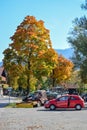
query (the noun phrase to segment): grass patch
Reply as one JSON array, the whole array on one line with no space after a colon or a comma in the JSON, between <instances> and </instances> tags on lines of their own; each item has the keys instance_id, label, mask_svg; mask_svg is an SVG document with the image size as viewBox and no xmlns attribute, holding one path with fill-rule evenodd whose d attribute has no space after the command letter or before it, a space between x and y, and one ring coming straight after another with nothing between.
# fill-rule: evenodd
<instances>
[{"instance_id":1,"label":"grass patch","mask_svg":"<svg viewBox=\"0 0 87 130\"><path fill-rule=\"evenodd\" d=\"M22 102L20 103L10 103L5 107L8 108L32 108L37 106L36 103L37 102L28 102L30 103L26 102Z\"/></svg>"},{"instance_id":2,"label":"grass patch","mask_svg":"<svg viewBox=\"0 0 87 130\"><path fill-rule=\"evenodd\" d=\"M15 108L16 107L16 103L10 103L5 107L8 108Z\"/></svg>"}]
</instances>

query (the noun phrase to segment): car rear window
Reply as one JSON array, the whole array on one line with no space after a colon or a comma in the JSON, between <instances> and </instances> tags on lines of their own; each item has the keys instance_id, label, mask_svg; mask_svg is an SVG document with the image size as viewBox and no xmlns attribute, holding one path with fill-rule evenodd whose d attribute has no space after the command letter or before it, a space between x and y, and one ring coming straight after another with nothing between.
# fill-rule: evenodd
<instances>
[{"instance_id":1,"label":"car rear window","mask_svg":"<svg viewBox=\"0 0 87 130\"><path fill-rule=\"evenodd\" d=\"M69 98L72 100L79 100L81 98L72 96Z\"/></svg>"},{"instance_id":2,"label":"car rear window","mask_svg":"<svg viewBox=\"0 0 87 130\"><path fill-rule=\"evenodd\" d=\"M71 97L71 100L78 100L74 97Z\"/></svg>"}]
</instances>

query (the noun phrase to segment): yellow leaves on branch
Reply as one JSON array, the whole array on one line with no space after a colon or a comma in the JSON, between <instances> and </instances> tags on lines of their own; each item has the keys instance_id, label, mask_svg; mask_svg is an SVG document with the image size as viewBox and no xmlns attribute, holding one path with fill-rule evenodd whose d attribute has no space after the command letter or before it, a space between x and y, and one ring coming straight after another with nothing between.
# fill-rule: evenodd
<instances>
[{"instance_id":1,"label":"yellow leaves on branch","mask_svg":"<svg viewBox=\"0 0 87 130\"><path fill-rule=\"evenodd\" d=\"M69 60L65 58L61 55L58 57L58 64L56 68L54 69L54 73L53 77L57 79L57 82L61 82L65 80L69 79L72 73L73 66L74 66L72 62Z\"/></svg>"},{"instance_id":2,"label":"yellow leaves on branch","mask_svg":"<svg viewBox=\"0 0 87 130\"><path fill-rule=\"evenodd\" d=\"M50 48L49 47L47 51L44 51L40 52L40 56L44 59L53 63L53 62L57 63L58 61L58 55L54 49Z\"/></svg>"},{"instance_id":3,"label":"yellow leaves on branch","mask_svg":"<svg viewBox=\"0 0 87 130\"><path fill-rule=\"evenodd\" d=\"M19 74L23 71L23 67L20 65L12 64L12 65L9 70L9 73L14 76L18 76L18 74ZM16 69L15 70L15 68L16 68Z\"/></svg>"},{"instance_id":4,"label":"yellow leaves on branch","mask_svg":"<svg viewBox=\"0 0 87 130\"><path fill-rule=\"evenodd\" d=\"M40 48L38 49L41 50L46 50L51 47L52 47L52 42L51 44L49 30L44 27L44 22L41 20L37 21L35 17L33 16L26 16L23 22L17 27L16 31L12 37L11 36L11 41L12 39L13 43L9 45L14 49L15 47L15 51L24 51L25 49L28 50L32 50ZM29 49L26 48L28 47ZM25 52L26 54L26 51Z\"/></svg>"},{"instance_id":5,"label":"yellow leaves on branch","mask_svg":"<svg viewBox=\"0 0 87 130\"><path fill-rule=\"evenodd\" d=\"M22 25L25 24L32 24L36 23L36 20L34 16L26 16Z\"/></svg>"}]
</instances>

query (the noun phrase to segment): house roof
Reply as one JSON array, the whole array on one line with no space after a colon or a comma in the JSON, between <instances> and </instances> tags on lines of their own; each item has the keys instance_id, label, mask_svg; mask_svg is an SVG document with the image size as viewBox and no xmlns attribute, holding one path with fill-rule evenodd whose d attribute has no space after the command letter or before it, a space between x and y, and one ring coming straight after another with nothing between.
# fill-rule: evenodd
<instances>
[{"instance_id":1,"label":"house roof","mask_svg":"<svg viewBox=\"0 0 87 130\"><path fill-rule=\"evenodd\" d=\"M6 79L3 75L2 77L3 70L4 72L4 67L0 67L0 76L2 79L2 81L6 81Z\"/></svg>"},{"instance_id":2,"label":"house roof","mask_svg":"<svg viewBox=\"0 0 87 130\"><path fill-rule=\"evenodd\" d=\"M62 83L62 85L63 85L65 89L74 89L78 88L78 84L74 83Z\"/></svg>"},{"instance_id":3,"label":"house roof","mask_svg":"<svg viewBox=\"0 0 87 130\"><path fill-rule=\"evenodd\" d=\"M69 85L68 83L66 88L71 89L75 89L79 87L77 86L79 85L75 84L70 83Z\"/></svg>"}]
</instances>

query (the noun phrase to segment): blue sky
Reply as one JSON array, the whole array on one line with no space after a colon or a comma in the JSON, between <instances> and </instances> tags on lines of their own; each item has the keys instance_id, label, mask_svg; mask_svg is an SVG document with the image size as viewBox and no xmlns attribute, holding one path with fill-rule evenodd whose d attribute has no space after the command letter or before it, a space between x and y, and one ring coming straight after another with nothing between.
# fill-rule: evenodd
<instances>
[{"instance_id":1,"label":"blue sky","mask_svg":"<svg viewBox=\"0 0 87 130\"><path fill-rule=\"evenodd\" d=\"M9 47L9 45L11 42L10 38L14 33L18 25L20 25L20 24L27 15L34 16L35 16L37 20L43 20L46 28L50 30L50 36L52 43L53 48L56 49L62 49L69 48L71 44L67 43L67 37L71 27L72 27L72 21L77 17L82 17L86 12L81 9L80 5L86 1L84 0L0 0L0 45L1 43L0 52L0 61L2 60L3 56L3 54L2 54L5 49Z\"/></svg>"}]
</instances>

